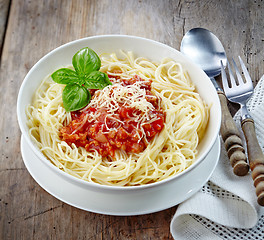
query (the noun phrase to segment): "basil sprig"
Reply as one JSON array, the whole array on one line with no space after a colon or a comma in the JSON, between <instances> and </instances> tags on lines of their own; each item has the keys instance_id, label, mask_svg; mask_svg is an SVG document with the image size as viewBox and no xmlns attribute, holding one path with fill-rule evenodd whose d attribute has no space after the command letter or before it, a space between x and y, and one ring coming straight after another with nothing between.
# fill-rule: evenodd
<instances>
[{"instance_id":1,"label":"basil sprig","mask_svg":"<svg viewBox=\"0 0 264 240\"><path fill-rule=\"evenodd\" d=\"M101 61L97 54L90 48L86 47L86 48L81 49L73 56L72 61L73 66L75 71L68 68L62 68L54 72L51 76L53 80L57 83L66 85L63 91L62 96L63 103L64 107L67 112L74 111L81 109L89 103L91 99L91 95L88 89L102 89L107 86L112 84L108 77L105 73L99 71L101 65Z\"/></svg>"}]
</instances>

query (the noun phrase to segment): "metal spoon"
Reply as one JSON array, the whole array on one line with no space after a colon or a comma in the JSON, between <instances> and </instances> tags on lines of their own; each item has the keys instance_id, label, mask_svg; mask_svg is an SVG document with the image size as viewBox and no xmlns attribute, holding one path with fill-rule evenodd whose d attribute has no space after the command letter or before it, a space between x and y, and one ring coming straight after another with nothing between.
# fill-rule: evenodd
<instances>
[{"instance_id":1,"label":"metal spoon","mask_svg":"<svg viewBox=\"0 0 264 240\"><path fill-rule=\"evenodd\" d=\"M209 30L201 28L194 28L187 32L183 38L181 44L180 50L183 54L187 56L201 68L202 68L211 80L215 87L219 97L221 105L222 111L221 134L224 141L225 145L234 173L239 176L247 175L249 169L242 141L240 135L240 133L231 115L227 106L227 100L225 95L223 91L219 86L214 78L221 73L221 59L223 63L226 66L227 59L225 51L223 46L219 39L212 33Z\"/></svg>"}]
</instances>

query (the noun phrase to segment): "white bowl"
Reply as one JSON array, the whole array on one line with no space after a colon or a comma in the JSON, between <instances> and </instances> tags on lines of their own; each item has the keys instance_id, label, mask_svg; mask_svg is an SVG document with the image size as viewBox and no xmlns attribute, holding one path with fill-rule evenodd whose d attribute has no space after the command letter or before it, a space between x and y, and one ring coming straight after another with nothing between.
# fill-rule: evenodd
<instances>
[{"instance_id":1,"label":"white bowl","mask_svg":"<svg viewBox=\"0 0 264 240\"><path fill-rule=\"evenodd\" d=\"M139 211L135 203L135 195L139 206L141 198L147 199L150 205L156 201L149 192L159 192L170 190L176 193L171 197L175 198L166 205L170 207L183 201L199 190L211 174L215 166L219 156L219 146L215 147L218 143L218 136L221 120L221 109L218 96L212 83L205 73L197 66L184 56L178 51L164 44L148 39L138 37L122 35L105 35L98 36L90 37L74 41L61 46L52 51L38 61L27 74L21 86L18 97L17 106L17 112L19 125L25 142L22 147L23 158L29 171L39 184L49 192L58 198L72 205L91 211L116 215L131 215L143 213L147 213L167 208L164 203L162 208L154 207L146 211ZM31 103L33 94L44 78L55 70L63 66L71 64L72 56L80 49L87 46L93 49L97 54L116 52L120 49L127 51L132 51L138 56L142 56L154 61L159 61L165 57L169 57L181 63L187 71L197 90L205 102L211 105L209 123L204 137L199 145L199 151L196 162L187 169L178 175L163 181L142 186L126 187L105 186L94 183L90 183L76 178L60 170L51 163L39 150L31 140L26 122L27 118L25 111L27 105ZM122 206L119 211L115 208L111 209L111 203L103 207L100 211L100 207L94 208L89 208L89 202L87 207L81 206L77 204L73 204L62 196L58 197L57 189L49 190L45 178L38 178L38 172L32 170L31 161L28 161L30 157L38 159L41 175L53 175L60 180L53 182L59 189L63 188L66 192L68 183L71 187L69 191L73 191L74 187L89 192L89 196L93 192L99 194L97 198L101 198L100 194L118 194L118 198L114 199L115 204ZM205 161L208 154L214 152L214 163L208 170L206 165L199 170L204 175L201 181L196 181L199 165ZM183 188L187 188L183 196L177 199L177 188ZM130 207L133 200L133 204L134 209ZM95 197L94 201L101 202ZM30 154L25 152L30 150ZM102 209L109 209L107 211Z\"/></svg>"}]
</instances>

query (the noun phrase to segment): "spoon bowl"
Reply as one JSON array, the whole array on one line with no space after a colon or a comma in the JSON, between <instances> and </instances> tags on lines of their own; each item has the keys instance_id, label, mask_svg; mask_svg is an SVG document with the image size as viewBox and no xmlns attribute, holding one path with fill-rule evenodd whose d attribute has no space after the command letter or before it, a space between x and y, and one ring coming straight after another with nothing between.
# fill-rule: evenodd
<instances>
[{"instance_id":1,"label":"spoon bowl","mask_svg":"<svg viewBox=\"0 0 264 240\"><path fill-rule=\"evenodd\" d=\"M218 76L221 72L221 66L220 61L222 61L224 66L226 66L226 60L227 60L225 51L223 46L219 39L212 33L209 30L201 28L194 28L187 32L183 38L181 44L180 50L183 54L187 56L201 68L202 68L209 77L213 77Z\"/></svg>"},{"instance_id":2,"label":"spoon bowl","mask_svg":"<svg viewBox=\"0 0 264 240\"><path fill-rule=\"evenodd\" d=\"M220 101L222 114L221 127L220 131L226 147L231 164L235 175L242 176L246 175L249 169L244 149L241 138L240 133L229 111L227 104L227 100L225 95L223 91L219 86L214 77L218 76L221 72L221 60L225 68L227 63L227 59L225 51L223 46L219 39L212 33L209 30L201 28L194 28L187 32L183 38L180 49L181 52L188 57L202 69L208 76L211 80L217 91Z\"/></svg>"}]
</instances>

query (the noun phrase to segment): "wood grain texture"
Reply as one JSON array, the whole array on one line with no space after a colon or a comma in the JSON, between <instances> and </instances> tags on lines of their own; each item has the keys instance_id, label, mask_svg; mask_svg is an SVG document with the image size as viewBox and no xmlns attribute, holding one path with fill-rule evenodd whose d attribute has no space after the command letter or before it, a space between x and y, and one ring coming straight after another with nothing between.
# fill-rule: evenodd
<instances>
[{"instance_id":1,"label":"wood grain texture","mask_svg":"<svg viewBox=\"0 0 264 240\"><path fill-rule=\"evenodd\" d=\"M247 145L248 155L249 165L250 163L251 174L254 182L254 186L256 187L257 202L258 200L259 205L264 206L264 155L260 146L259 145L255 130L255 127L254 120L250 118L248 118L243 120L241 124L246 139Z\"/></svg>"},{"instance_id":2,"label":"wood grain texture","mask_svg":"<svg viewBox=\"0 0 264 240\"><path fill-rule=\"evenodd\" d=\"M181 40L185 32L194 27L205 27L215 33L221 40L226 49L228 57L240 55L245 61L255 85L264 72L264 34L263 29L264 25L263 14L264 9L262 1L242 0L206 0L202 1L150 0L87 0L66 1L52 0L11 0L10 8L1 59L0 80L0 100L2 104L0 110L0 127L1 131L0 150L1 157L0 162L0 239L172 239L169 229L170 221L177 207L147 215L131 217L119 217L107 216L86 212L75 208L61 202L47 193L31 178L22 161L20 150L20 133L16 117L16 100L19 88L27 72L39 59L51 50L67 42L87 36L106 34L127 34L145 37L165 43L179 50Z\"/></svg>"},{"instance_id":3,"label":"wood grain texture","mask_svg":"<svg viewBox=\"0 0 264 240\"><path fill-rule=\"evenodd\" d=\"M9 0L0 0L0 55L3 47L3 45L5 33L8 17L10 2Z\"/></svg>"},{"instance_id":4,"label":"wood grain texture","mask_svg":"<svg viewBox=\"0 0 264 240\"><path fill-rule=\"evenodd\" d=\"M225 145L225 148L228 154L233 171L235 175L240 176L244 176L248 173L249 167L248 162L247 164L247 159L243 145L240 132L234 120L231 115L229 110L227 106L227 101L228 101L223 91L217 91L221 106L221 115L222 115L220 132Z\"/></svg>"}]
</instances>

